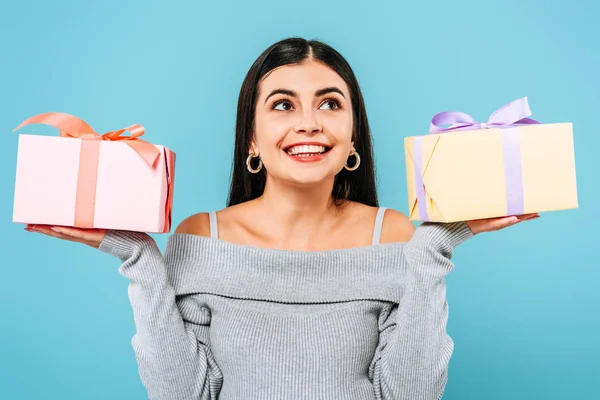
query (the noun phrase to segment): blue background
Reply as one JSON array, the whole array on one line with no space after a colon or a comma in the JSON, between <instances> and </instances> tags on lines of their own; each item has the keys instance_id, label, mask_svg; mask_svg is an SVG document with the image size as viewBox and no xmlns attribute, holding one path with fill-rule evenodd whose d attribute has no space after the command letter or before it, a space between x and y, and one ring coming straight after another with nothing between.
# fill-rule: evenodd
<instances>
[{"instance_id":1,"label":"blue background","mask_svg":"<svg viewBox=\"0 0 600 400\"><path fill-rule=\"evenodd\" d=\"M594 0L560 1L509 0L352 3L345 1L160 2L154 1L24 1L0 2L0 132L4 133L0 167L3 263L0 296L0 399L146 399L130 343L135 328L127 293L127 280L118 274L118 260L87 247L26 232L11 220L18 135L11 130L28 116L47 111L64 111L85 119L100 133L141 122L147 129L147 140L173 148L178 155L174 224L193 213L224 207L228 187L237 95L247 69L264 48L285 37L295 35L325 40L349 59L363 88L373 132L382 204L407 212L403 137L426 133L431 116L442 110L462 110L483 121L495 109L518 97L528 95L534 118L546 122L573 122L574 127L580 209L542 214L542 218L501 232L479 236L463 245L455 254L456 270L447 278L450 309L449 331L456 343L445 399L596 399L600 375L600 271L598 237L600 182L597 177L600 136L596 119L600 104L600 30L596 20L600 7ZM38 126L23 129L23 133L58 134L54 129ZM167 236L155 236L163 248Z\"/></svg>"}]
</instances>

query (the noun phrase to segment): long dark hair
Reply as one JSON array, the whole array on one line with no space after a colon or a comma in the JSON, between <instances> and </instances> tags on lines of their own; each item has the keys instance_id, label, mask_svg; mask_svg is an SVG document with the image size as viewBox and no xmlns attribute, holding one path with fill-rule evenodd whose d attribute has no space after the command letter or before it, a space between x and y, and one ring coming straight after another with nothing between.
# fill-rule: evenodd
<instances>
[{"instance_id":1,"label":"long dark hair","mask_svg":"<svg viewBox=\"0 0 600 400\"><path fill-rule=\"evenodd\" d=\"M358 83L353 71L343 56L324 42L293 37L282 40L270 46L257 58L249 70L242 84L238 100L235 143L232 176L228 202L230 206L254 199L263 194L266 180L265 168L255 175L249 172L246 165L246 160L253 137L255 112L260 80L269 72L281 66L301 63L310 59L323 63L336 72L346 83L349 88L353 112L353 137L356 151L360 154L361 162L359 168L354 171L347 171L344 167L335 178L332 195L338 205L346 199L372 206L378 206L371 137L364 100ZM351 167L355 160L352 156L348 163Z\"/></svg>"}]
</instances>

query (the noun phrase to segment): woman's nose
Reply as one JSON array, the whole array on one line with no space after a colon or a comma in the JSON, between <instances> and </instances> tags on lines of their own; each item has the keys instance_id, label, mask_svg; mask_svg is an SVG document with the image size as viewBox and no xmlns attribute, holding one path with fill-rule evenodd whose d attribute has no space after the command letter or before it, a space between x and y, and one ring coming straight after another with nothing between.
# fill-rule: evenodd
<instances>
[{"instance_id":1,"label":"woman's nose","mask_svg":"<svg viewBox=\"0 0 600 400\"><path fill-rule=\"evenodd\" d=\"M322 127L321 126L316 119L314 113L308 113L304 115L303 114L303 118L298 125L295 126L296 133L310 133L308 134L318 133L322 131Z\"/></svg>"}]
</instances>

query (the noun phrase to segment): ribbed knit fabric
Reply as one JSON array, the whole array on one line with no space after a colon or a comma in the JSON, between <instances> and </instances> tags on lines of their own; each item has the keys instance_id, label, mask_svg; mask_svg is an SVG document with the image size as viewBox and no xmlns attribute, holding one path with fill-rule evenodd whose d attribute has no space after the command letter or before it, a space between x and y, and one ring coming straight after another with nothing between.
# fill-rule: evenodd
<instances>
[{"instance_id":1,"label":"ribbed knit fabric","mask_svg":"<svg viewBox=\"0 0 600 400\"><path fill-rule=\"evenodd\" d=\"M467 225L463 222L448 224L425 223L419 226L410 242L372 245L358 248L309 252L265 249L235 244L212 238L185 234L169 236L164 258L151 237L143 233L109 231L100 246L101 250L123 260L118 272L130 280L129 293L136 329L132 341L141 379L151 400L393 400L439 400L444 392L453 343L446 331L448 312L444 277L454 268L450 258L454 248L473 235Z\"/></svg>"}]
</instances>

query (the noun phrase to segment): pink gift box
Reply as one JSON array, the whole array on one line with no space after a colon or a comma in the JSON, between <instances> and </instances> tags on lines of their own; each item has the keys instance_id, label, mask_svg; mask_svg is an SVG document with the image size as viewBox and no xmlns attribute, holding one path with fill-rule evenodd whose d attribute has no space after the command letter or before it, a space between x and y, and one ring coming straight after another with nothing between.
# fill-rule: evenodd
<instances>
[{"instance_id":1,"label":"pink gift box","mask_svg":"<svg viewBox=\"0 0 600 400\"><path fill-rule=\"evenodd\" d=\"M153 145L137 138L145 131L138 125L99 136L84 122L68 114L48 113L27 119L21 126L32 123L43 123L57 127L61 130L61 137L19 134L14 203L13 222L18 223L67 226L83 228L100 228L155 233L168 233L171 228L171 214L174 179L175 153L165 146ZM131 130L132 136L120 136L127 130Z\"/></svg>"}]
</instances>

